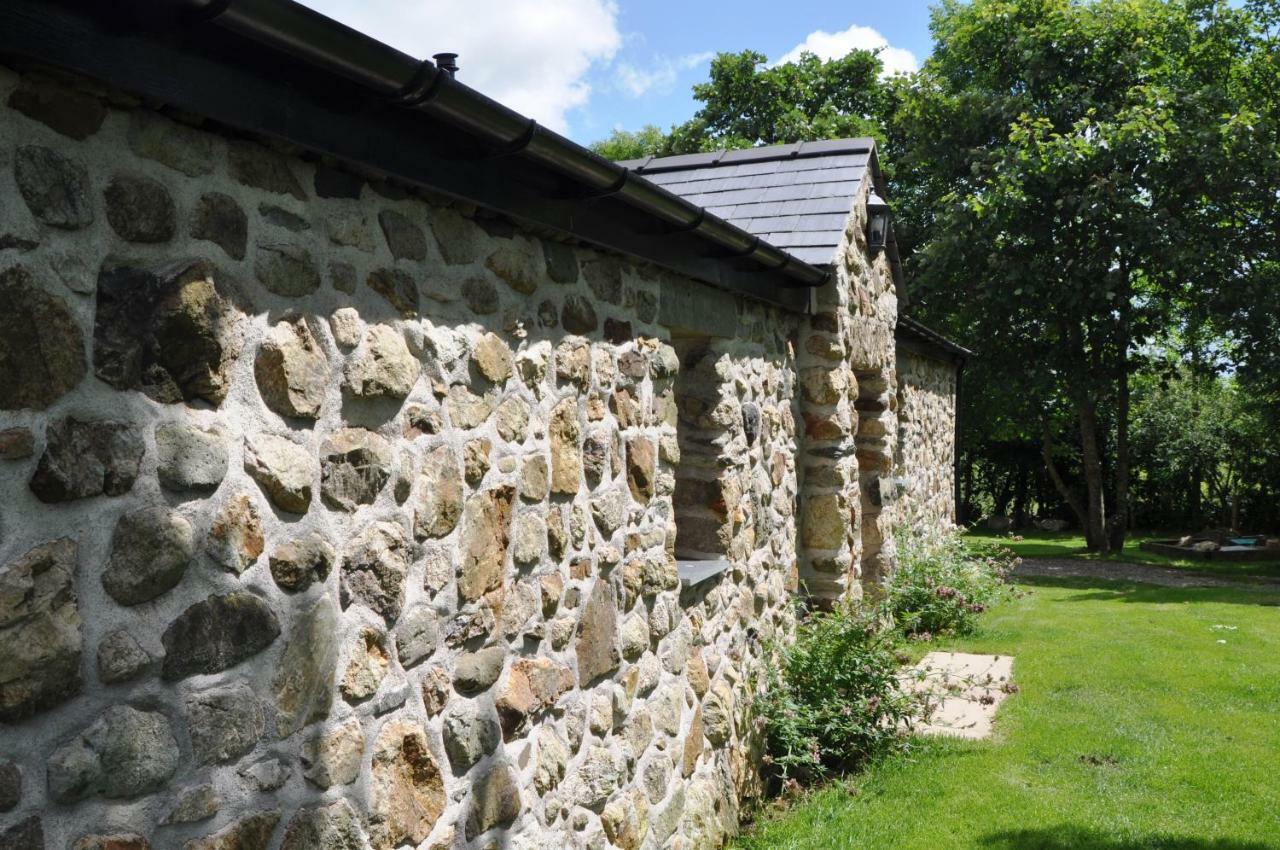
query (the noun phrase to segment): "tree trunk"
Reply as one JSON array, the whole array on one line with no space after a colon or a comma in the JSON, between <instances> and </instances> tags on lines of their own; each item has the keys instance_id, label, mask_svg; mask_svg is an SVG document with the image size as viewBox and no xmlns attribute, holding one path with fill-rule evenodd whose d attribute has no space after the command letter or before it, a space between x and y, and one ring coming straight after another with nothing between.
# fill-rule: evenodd
<instances>
[{"instance_id":1,"label":"tree trunk","mask_svg":"<svg viewBox=\"0 0 1280 850\"><path fill-rule=\"evenodd\" d=\"M1121 366L1118 384L1118 399L1116 415L1116 452L1114 504L1114 511L1108 532L1110 550L1117 553L1122 552L1130 518L1130 458L1129 435L1130 405L1129 368L1126 340L1121 355Z\"/></svg>"},{"instance_id":2,"label":"tree trunk","mask_svg":"<svg viewBox=\"0 0 1280 850\"><path fill-rule=\"evenodd\" d=\"M1087 549L1104 553L1109 552L1109 542L1106 531L1105 486L1101 450L1099 442L1096 403L1091 397L1079 401L1078 410L1082 456L1082 462L1086 491L1084 531Z\"/></svg>"},{"instance_id":3,"label":"tree trunk","mask_svg":"<svg viewBox=\"0 0 1280 850\"><path fill-rule=\"evenodd\" d=\"M1041 450L1046 470L1056 490L1072 511L1080 528L1086 528L1087 520L1083 506L1067 486L1058 470L1054 458L1052 432L1047 419L1042 421L1042 437Z\"/></svg>"}]
</instances>

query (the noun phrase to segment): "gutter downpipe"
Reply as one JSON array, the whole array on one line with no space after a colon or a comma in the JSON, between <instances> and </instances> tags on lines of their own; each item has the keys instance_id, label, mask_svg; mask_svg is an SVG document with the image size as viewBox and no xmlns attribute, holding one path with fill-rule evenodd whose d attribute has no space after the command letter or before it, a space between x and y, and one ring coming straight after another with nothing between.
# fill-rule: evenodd
<instances>
[{"instance_id":1,"label":"gutter downpipe","mask_svg":"<svg viewBox=\"0 0 1280 850\"><path fill-rule=\"evenodd\" d=\"M798 287L817 287L828 279L824 270L804 262L649 181L627 178L632 172L605 159L461 83L426 60L418 60L291 0L163 0L184 10L189 21L212 24L343 77L402 107L421 111L489 141L501 150L496 156L520 155L587 186L593 196L614 195L633 207L659 219L677 231L693 233L725 250L727 257L747 259L795 280Z\"/></svg>"}]
</instances>

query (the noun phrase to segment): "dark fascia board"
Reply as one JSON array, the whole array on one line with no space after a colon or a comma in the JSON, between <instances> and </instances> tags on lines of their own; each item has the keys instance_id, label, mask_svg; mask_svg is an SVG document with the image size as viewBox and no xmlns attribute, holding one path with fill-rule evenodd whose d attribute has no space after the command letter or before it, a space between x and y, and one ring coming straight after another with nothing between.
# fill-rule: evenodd
<instances>
[{"instance_id":1,"label":"dark fascia board","mask_svg":"<svg viewBox=\"0 0 1280 850\"><path fill-rule=\"evenodd\" d=\"M652 262L730 292L797 311L807 310L808 288L825 282L828 271L802 262L463 86L428 62L419 62L288 0L143 0L106 6L86 0L7 0L0 4L0 54L69 70L157 103L202 116L244 132L283 140L314 153L357 164L361 169L464 200L516 219ZM223 26L191 16L205 6Z\"/></svg>"},{"instance_id":2,"label":"dark fascia board","mask_svg":"<svg viewBox=\"0 0 1280 850\"><path fill-rule=\"evenodd\" d=\"M900 348L915 351L925 356L962 366L974 356L973 352L961 346L919 322L906 316L899 316L895 334L895 338Z\"/></svg>"}]
</instances>

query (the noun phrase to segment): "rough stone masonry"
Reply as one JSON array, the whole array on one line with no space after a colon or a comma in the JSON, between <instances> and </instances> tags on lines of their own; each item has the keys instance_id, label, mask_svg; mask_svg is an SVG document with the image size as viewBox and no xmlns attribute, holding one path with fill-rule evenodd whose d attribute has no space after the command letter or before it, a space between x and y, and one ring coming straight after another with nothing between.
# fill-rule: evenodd
<instances>
[{"instance_id":1,"label":"rough stone masonry","mask_svg":"<svg viewBox=\"0 0 1280 850\"><path fill-rule=\"evenodd\" d=\"M0 410L0 850L517 848L697 848L717 846L736 829L740 800L759 792L759 738L748 711L769 641L789 635L800 582L826 598L858 590L865 483L892 460L894 292L888 271L865 253L859 202L849 220L849 244L814 316L792 315L711 290L652 266L525 231L474 208L377 180L302 152L278 150L187 116L168 116L112 91L39 72L0 74ZM689 528L732 562L716 580L682 589L674 556L678 514L688 508ZM701 291L732 330L674 344L665 293Z\"/></svg>"}]
</instances>

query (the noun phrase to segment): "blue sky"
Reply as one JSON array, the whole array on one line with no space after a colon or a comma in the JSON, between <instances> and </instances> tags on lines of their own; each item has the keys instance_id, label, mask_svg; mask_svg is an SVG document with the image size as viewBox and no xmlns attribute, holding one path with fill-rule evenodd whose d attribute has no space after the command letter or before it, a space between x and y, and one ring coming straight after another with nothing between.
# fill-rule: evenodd
<instances>
[{"instance_id":1,"label":"blue sky","mask_svg":"<svg viewBox=\"0 0 1280 850\"><path fill-rule=\"evenodd\" d=\"M926 0L899 0L895 3L839 2L832 0L473 0L301 0L308 5L421 58L446 50L460 53L461 80L584 144L607 135L614 128L636 129L649 122L665 127L688 118L696 109L689 87L706 77L710 58L715 52L756 49L776 61L807 46L821 55L841 55L851 47L884 46L888 66L909 69L926 57L930 49Z\"/></svg>"}]
</instances>

